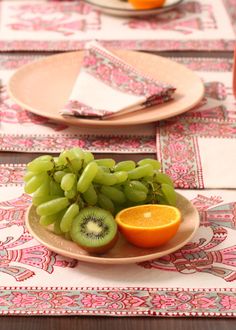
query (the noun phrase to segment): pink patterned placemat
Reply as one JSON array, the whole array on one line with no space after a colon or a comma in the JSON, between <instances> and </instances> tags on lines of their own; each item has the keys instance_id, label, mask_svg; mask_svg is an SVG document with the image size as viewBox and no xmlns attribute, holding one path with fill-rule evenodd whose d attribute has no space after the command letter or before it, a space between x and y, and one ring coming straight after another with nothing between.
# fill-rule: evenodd
<instances>
[{"instance_id":1,"label":"pink patterned placemat","mask_svg":"<svg viewBox=\"0 0 236 330\"><path fill-rule=\"evenodd\" d=\"M35 1L27 0L1 0L0 5L0 51L17 50L39 50L43 51L58 50L68 50L83 49L86 42L95 39L103 42L104 46L118 48L148 50L156 51L165 50L213 50L218 51L233 50L236 36L236 0L186 0L175 9L155 16L136 18L122 18L114 17L103 14L89 5L82 1L53 1L39 0Z\"/></svg>"},{"instance_id":2,"label":"pink patterned placemat","mask_svg":"<svg viewBox=\"0 0 236 330\"><path fill-rule=\"evenodd\" d=\"M176 187L186 189L223 188L236 188L236 177L233 173L236 160L236 104L232 89L232 71L225 68L232 63L227 60L217 61L214 60L206 61L203 58L200 65L205 68L206 72L199 72L205 84L205 97L200 105L183 115L171 118L167 120L156 123L156 145L157 159L161 160L164 172L168 173L174 180ZM191 68L200 69L197 64L188 59Z\"/></svg>"},{"instance_id":3,"label":"pink patterned placemat","mask_svg":"<svg viewBox=\"0 0 236 330\"><path fill-rule=\"evenodd\" d=\"M26 211L31 202L31 197L23 193L22 177L25 169L25 165L9 165L0 165L0 315L77 315L139 316L208 317L236 317L236 291L235 287L236 279L236 209L235 190L206 190L200 192L196 190L180 191L197 207L201 217L201 225L194 239L181 249L171 254L158 259L130 265L96 265L69 259L53 253L33 239L23 224Z\"/></svg>"}]
</instances>

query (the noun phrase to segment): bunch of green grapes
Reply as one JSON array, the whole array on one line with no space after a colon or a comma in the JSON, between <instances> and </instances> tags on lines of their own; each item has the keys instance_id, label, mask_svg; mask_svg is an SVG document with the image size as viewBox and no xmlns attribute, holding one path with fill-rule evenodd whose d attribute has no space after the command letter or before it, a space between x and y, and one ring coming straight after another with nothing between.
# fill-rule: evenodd
<instances>
[{"instance_id":1,"label":"bunch of green grapes","mask_svg":"<svg viewBox=\"0 0 236 330\"><path fill-rule=\"evenodd\" d=\"M175 206L176 202L176 195L172 180L165 174L160 171L161 165L157 160L146 158L141 160L137 163L131 160L123 161L116 163L112 158L100 159L94 159L93 153L77 148L63 151L58 157L47 155L41 156L28 163L27 167L27 171L24 177L25 185L25 192L32 195L32 202L36 209L37 214L40 216L40 223L46 226L54 223L54 231L59 234L69 233L73 220L79 213L81 209L90 206L96 206L109 211L114 215L121 210L128 207L143 204L165 204Z\"/></svg>"}]
</instances>

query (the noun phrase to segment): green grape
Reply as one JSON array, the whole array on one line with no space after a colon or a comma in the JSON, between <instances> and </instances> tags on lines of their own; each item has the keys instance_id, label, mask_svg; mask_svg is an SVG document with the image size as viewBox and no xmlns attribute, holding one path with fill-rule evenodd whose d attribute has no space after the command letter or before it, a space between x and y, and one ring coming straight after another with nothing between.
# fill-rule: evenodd
<instances>
[{"instance_id":1,"label":"green grape","mask_svg":"<svg viewBox=\"0 0 236 330\"><path fill-rule=\"evenodd\" d=\"M142 178L146 176L152 176L154 171L152 165L148 164L144 164L146 165L139 166L134 169L130 171L128 171L128 177L130 180L134 180Z\"/></svg>"},{"instance_id":2,"label":"green grape","mask_svg":"<svg viewBox=\"0 0 236 330\"><path fill-rule=\"evenodd\" d=\"M117 177L112 173L107 173L102 170L101 167L98 167L98 170L96 175L93 180L93 182L103 185L113 185L117 183Z\"/></svg>"},{"instance_id":3,"label":"green grape","mask_svg":"<svg viewBox=\"0 0 236 330\"><path fill-rule=\"evenodd\" d=\"M110 170L110 168L105 166L99 166L100 170L101 168L103 172L107 173L111 173Z\"/></svg>"},{"instance_id":4,"label":"green grape","mask_svg":"<svg viewBox=\"0 0 236 330\"><path fill-rule=\"evenodd\" d=\"M65 151L61 152L58 158L58 160L60 164L64 164L64 165L68 163L68 160L72 160L74 157L71 151L72 150L63 150Z\"/></svg>"},{"instance_id":5,"label":"green grape","mask_svg":"<svg viewBox=\"0 0 236 330\"><path fill-rule=\"evenodd\" d=\"M88 151L84 151L84 164L85 166L91 162L94 161L94 157L92 153Z\"/></svg>"},{"instance_id":6,"label":"green grape","mask_svg":"<svg viewBox=\"0 0 236 330\"><path fill-rule=\"evenodd\" d=\"M62 218L60 223L60 227L61 231L65 233L70 231L71 226L73 219L77 216L79 212L79 208L78 204L74 203L67 208L67 209Z\"/></svg>"},{"instance_id":7,"label":"green grape","mask_svg":"<svg viewBox=\"0 0 236 330\"><path fill-rule=\"evenodd\" d=\"M76 175L72 173L66 173L62 178L61 183L60 185L62 190L67 191L71 190L73 186L76 181Z\"/></svg>"},{"instance_id":8,"label":"green grape","mask_svg":"<svg viewBox=\"0 0 236 330\"><path fill-rule=\"evenodd\" d=\"M62 235L63 233L60 226L61 222L61 218L59 216L59 219L58 217L54 223L54 225L53 230L56 235Z\"/></svg>"},{"instance_id":9,"label":"green grape","mask_svg":"<svg viewBox=\"0 0 236 330\"><path fill-rule=\"evenodd\" d=\"M176 206L176 193L173 187L165 183L161 184L161 190L166 200L167 200L169 205Z\"/></svg>"},{"instance_id":10,"label":"green grape","mask_svg":"<svg viewBox=\"0 0 236 330\"><path fill-rule=\"evenodd\" d=\"M86 166L81 175L78 181L77 186L77 190L82 193L84 193L88 188L92 182L97 173L98 169L98 165L93 161Z\"/></svg>"},{"instance_id":11,"label":"green grape","mask_svg":"<svg viewBox=\"0 0 236 330\"><path fill-rule=\"evenodd\" d=\"M51 179L50 186L50 195L55 195L62 196L63 198L64 194L64 193L60 186L60 184L52 180Z\"/></svg>"},{"instance_id":12,"label":"green grape","mask_svg":"<svg viewBox=\"0 0 236 330\"><path fill-rule=\"evenodd\" d=\"M47 178L37 189L34 193L34 196L37 197L48 195L50 194L50 188L49 184L50 186L49 178Z\"/></svg>"},{"instance_id":13,"label":"green grape","mask_svg":"<svg viewBox=\"0 0 236 330\"><path fill-rule=\"evenodd\" d=\"M83 160L79 159L72 159L71 161L70 159L70 164L73 170L77 172L81 169L83 164Z\"/></svg>"},{"instance_id":14,"label":"green grape","mask_svg":"<svg viewBox=\"0 0 236 330\"><path fill-rule=\"evenodd\" d=\"M26 183L24 189L27 194L31 194L37 190L45 179L46 181L47 177L47 173L42 173L38 174L29 179Z\"/></svg>"},{"instance_id":15,"label":"green grape","mask_svg":"<svg viewBox=\"0 0 236 330\"><path fill-rule=\"evenodd\" d=\"M50 161L54 159L53 156L49 155L44 155L40 156L34 159L34 161L37 160L43 160L44 161L45 160Z\"/></svg>"},{"instance_id":16,"label":"green grape","mask_svg":"<svg viewBox=\"0 0 236 330\"><path fill-rule=\"evenodd\" d=\"M173 182L169 176L164 173L156 172L154 174L153 181L161 184L164 183L165 183L173 187L174 187Z\"/></svg>"},{"instance_id":17,"label":"green grape","mask_svg":"<svg viewBox=\"0 0 236 330\"><path fill-rule=\"evenodd\" d=\"M71 154L73 157L73 159L78 159L83 160L84 158L84 152L81 148L77 147L73 147L75 148L70 149Z\"/></svg>"},{"instance_id":18,"label":"green grape","mask_svg":"<svg viewBox=\"0 0 236 330\"><path fill-rule=\"evenodd\" d=\"M53 157L53 160L56 165L57 165L59 161L59 157Z\"/></svg>"},{"instance_id":19,"label":"green grape","mask_svg":"<svg viewBox=\"0 0 236 330\"><path fill-rule=\"evenodd\" d=\"M33 160L33 161L27 164L27 170L31 171L35 173L47 172L48 171L53 169L54 165L54 163L50 160Z\"/></svg>"},{"instance_id":20,"label":"green grape","mask_svg":"<svg viewBox=\"0 0 236 330\"><path fill-rule=\"evenodd\" d=\"M97 194L94 188L93 184L90 184L90 185L87 190L83 193L83 198L88 205L95 205L97 202L97 198L98 200Z\"/></svg>"},{"instance_id":21,"label":"green grape","mask_svg":"<svg viewBox=\"0 0 236 330\"><path fill-rule=\"evenodd\" d=\"M58 218L58 213L57 213L55 214L54 214L46 216L41 216L39 222L41 225L46 226L47 226L55 222Z\"/></svg>"},{"instance_id":22,"label":"green grape","mask_svg":"<svg viewBox=\"0 0 236 330\"><path fill-rule=\"evenodd\" d=\"M145 192L146 194L148 193L148 189L144 184L139 181L135 180L131 181L130 181L129 185L132 189Z\"/></svg>"},{"instance_id":23,"label":"green grape","mask_svg":"<svg viewBox=\"0 0 236 330\"><path fill-rule=\"evenodd\" d=\"M63 171L59 170L60 171L56 171L53 176L54 179L57 183L61 183L61 181L63 177L66 173L67 172Z\"/></svg>"},{"instance_id":24,"label":"green grape","mask_svg":"<svg viewBox=\"0 0 236 330\"><path fill-rule=\"evenodd\" d=\"M60 197L55 199L54 199L39 205L36 210L37 214L41 216L45 215L49 215L60 212L62 210L66 208L69 204L69 202L67 198L65 197Z\"/></svg>"},{"instance_id":25,"label":"green grape","mask_svg":"<svg viewBox=\"0 0 236 330\"><path fill-rule=\"evenodd\" d=\"M101 191L102 194L109 198L114 202L118 204L124 204L126 200L125 194L121 191L118 189L114 187L108 186L102 186Z\"/></svg>"},{"instance_id":26,"label":"green grape","mask_svg":"<svg viewBox=\"0 0 236 330\"><path fill-rule=\"evenodd\" d=\"M68 191L65 191L64 193L65 197L69 198L67 199L72 199L76 197L77 193L77 187L76 183L75 183L72 188Z\"/></svg>"},{"instance_id":27,"label":"green grape","mask_svg":"<svg viewBox=\"0 0 236 330\"><path fill-rule=\"evenodd\" d=\"M159 170L161 167L161 163L158 161L154 159L148 158L147 158L140 160L137 164L140 166L147 164L148 164L152 165L153 169Z\"/></svg>"},{"instance_id":28,"label":"green grape","mask_svg":"<svg viewBox=\"0 0 236 330\"><path fill-rule=\"evenodd\" d=\"M110 158L106 158L102 159L98 159L94 161L100 166L102 166L106 167L111 168L115 166L115 160Z\"/></svg>"},{"instance_id":29,"label":"green grape","mask_svg":"<svg viewBox=\"0 0 236 330\"><path fill-rule=\"evenodd\" d=\"M59 196L46 195L44 196L34 196L33 194L32 202L34 206L39 206L39 205L51 200L61 197Z\"/></svg>"},{"instance_id":30,"label":"green grape","mask_svg":"<svg viewBox=\"0 0 236 330\"><path fill-rule=\"evenodd\" d=\"M168 202L165 197L161 195L157 195L156 198L159 204L166 205L168 205Z\"/></svg>"},{"instance_id":31,"label":"green grape","mask_svg":"<svg viewBox=\"0 0 236 330\"><path fill-rule=\"evenodd\" d=\"M98 205L102 208L109 211L113 214L115 210L115 207L113 203L110 198L109 198L103 194L101 193L99 193L98 196Z\"/></svg>"},{"instance_id":32,"label":"green grape","mask_svg":"<svg viewBox=\"0 0 236 330\"><path fill-rule=\"evenodd\" d=\"M118 184L122 183L126 181L128 177L128 173L124 171L116 171L118 172L114 172L114 176L115 175L117 180L116 183L117 184Z\"/></svg>"},{"instance_id":33,"label":"green grape","mask_svg":"<svg viewBox=\"0 0 236 330\"><path fill-rule=\"evenodd\" d=\"M144 176L142 179L143 182L148 182L146 183L150 182L154 182L153 181L154 176Z\"/></svg>"},{"instance_id":34,"label":"green grape","mask_svg":"<svg viewBox=\"0 0 236 330\"><path fill-rule=\"evenodd\" d=\"M133 170L136 166L136 163L134 161L130 160L126 161L122 161L118 163L114 166L114 170L115 172L120 171L129 171Z\"/></svg>"},{"instance_id":35,"label":"green grape","mask_svg":"<svg viewBox=\"0 0 236 330\"><path fill-rule=\"evenodd\" d=\"M124 187L124 192L128 200L129 200L136 203L144 201L147 197L147 195L144 191L138 190L133 189L129 184L126 184Z\"/></svg>"},{"instance_id":36,"label":"green grape","mask_svg":"<svg viewBox=\"0 0 236 330\"><path fill-rule=\"evenodd\" d=\"M28 182L34 175L35 177L35 173L30 171L27 171L24 176L23 178L24 182Z\"/></svg>"}]
</instances>

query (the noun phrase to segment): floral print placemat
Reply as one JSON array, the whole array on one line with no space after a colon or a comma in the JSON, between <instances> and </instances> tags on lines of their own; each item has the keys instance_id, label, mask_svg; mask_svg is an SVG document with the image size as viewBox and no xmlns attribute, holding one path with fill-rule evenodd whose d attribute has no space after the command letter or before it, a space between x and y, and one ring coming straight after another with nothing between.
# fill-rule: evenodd
<instances>
[{"instance_id":1,"label":"floral print placemat","mask_svg":"<svg viewBox=\"0 0 236 330\"><path fill-rule=\"evenodd\" d=\"M27 0L2 0L0 4L0 51L15 50L38 50L42 51L57 50L68 50L83 49L86 42L95 39L103 42L105 46L110 46L117 48L148 50L156 51L165 50L233 50L235 42L236 23L236 0L186 0L173 10L150 17L130 18L113 17L103 14L82 0L78 1L53 1L39 0L35 1Z\"/></svg>"},{"instance_id":2,"label":"floral print placemat","mask_svg":"<svg viewBox=\"0 0 236 330\"><path fill-rule=\"evenodd\" d=\"M193 240L181 249L159 259L128 265L95 265L66 258L50 251L33 239L25 227L24 222L26 211L31 202L31 198L23 192L23 185L22 178L25 168L23 164L13 165L0 165L0 315L97 315L120 316L161 316L186 317L190 316L213 317L236 317L236 291L235 287L236 279L236 198L235 190L211 190L199 191L195 190L181 191L198 209L201 219L199 230Z\"/></svg>"}]
</instances>

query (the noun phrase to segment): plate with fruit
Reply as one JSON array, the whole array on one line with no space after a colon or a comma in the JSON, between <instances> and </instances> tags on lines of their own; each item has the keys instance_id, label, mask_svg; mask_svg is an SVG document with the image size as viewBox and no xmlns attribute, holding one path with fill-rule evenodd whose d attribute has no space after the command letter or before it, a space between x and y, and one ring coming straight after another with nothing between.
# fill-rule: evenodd
<instances>
[{"instance_id":1,"label":"plate with fruit","mask_svg":"<svg viewBox=\"0 0 236 330\"><path fill-rule=\"evenodd\" d=\"M159 14L164 12L175 8L183 2L183 0L108 0L110 1L104 0L86 0L84 1L92 5L97 9L102 12L106 14L117 16L137 16L154 15Z\"/></svg>"},{"instance_id":2,"label":"plate with fruit","mask_svg":"<svg viewBox=\"0 0 236 330\"><path fill-rule=\"evenodd\" d=\"M125 264L139 262L164 256L180 248L193 238L199 226L199 216L195 207L184 197L175 191L172 181L166 174L161 171L161 164L157 160L146 158L136 163L130 159L116 163L112 158L95 159L93 153L77 148L63 151L57 158L50 155L41 156L28 163L25 178L25 192L32 195L32 204L29 208L26 217L26 226L33 237L51 250L59 254L79 260L95 263L114 264Z\"/></svg>"}]
</instances>

